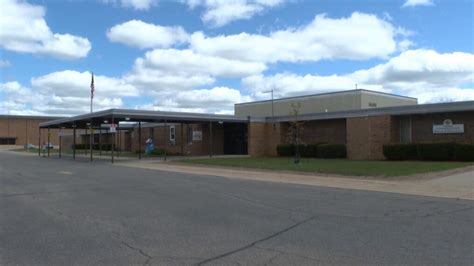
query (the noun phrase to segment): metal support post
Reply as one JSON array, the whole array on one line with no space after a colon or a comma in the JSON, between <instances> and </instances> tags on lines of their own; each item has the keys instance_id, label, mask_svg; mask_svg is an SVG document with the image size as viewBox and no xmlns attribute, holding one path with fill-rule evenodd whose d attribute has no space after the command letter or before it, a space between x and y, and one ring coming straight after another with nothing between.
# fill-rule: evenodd
<instances>
[{"instance_id":1,"label":"metal support post","mask_svg":"<svg viewBox=\"0 0 474 266\"><path fill-rule=\"evenodd\" d=\"M114 157L115 141L116 134L114 131L113 136L113 141L111 147L111 163L114 163ZM112 116L111 122L113 126L114 124L114 118Z\"/></svg>"},{"instance_id":2,"label":"metal support post","mask_svg":"<svg viewBox=\"0 0 474 266\"><path fill-rule=\"evenodd\" d=\"M209 150L209 156L212 157L213 155L213 142L212 121L210 121L209 124L210 137L209 140L210 145Z\"/></svg>"},{"instance_id":3,"label":"metal support post","mask_svg":"<svg viewBox=\"0 0 474 266\"><path fill-rule=\"evenodd\" d=\"M141 147L142 143L141 138L141 121L139 121L138 124L138 158L141 159Z\"/></svg>"},{"instance_id":4,"label":"metal support post","mask_svg":"<svg viewBox=\"0 0 474 266\"><path fill-rule=\"evenodd\" d=\"M38 133L38 156L42 157L41 156L41 129L39 126Z\"/></svg>"},{"instance_id":5,"label":"metal support post","mask_svg":"<svg viewBox=\"0 0 474 266\"><path fill-rule=\"evenodd\" d=\"M59 158L61 158L62 154L62 129L60 125L59 134Z\"/></svg>"},{"instance_id":6,"label":"metal support post","mask_svg":"<svg viewBox=\"0 0 474 266\"><path fill-rule=\"evenodd\" d=\"M93 147L94 133L92 121L92 120L91 118L90 125L90 162L94 161L93 160Z\"/></svg>"},{"instance_id":7,"label":"metal support post","mask_svg":"<svg viewBox=\"0 0 474 266\"><path fill-rule=\"evenodd\" d=\"M167 128L167 120L164 120L163 134L164 140L164 160L166 163L167 157L167 150L168 140L166 135L168 134L166 134Z\"/></svg>"},{"instance_id":8,"label":"metal support post","mask_svg":"<svg viewBox=\"0 0 474 266\"><path fill-rule=\"evenodd\" d=\"M50 138L51 132L50 134L50 129L48 126L47 135L48 133L47 137L47 141L48 141L46 148L47 148L47 156L50 157Z\"/></svg>"},{"instance_id":9,"label":"metal support post","mask_svg":"<svg viewBox=\"0 0 474 266\"><path fill-rule=\"evenodd\" d=\"M85 155L87 156L87 152L88 150L84 144ZM87 138L88 131L87 127L85 130L85 134Z\"/></svg>"},{"instance_id":10,"label":"metal support post","mask_svg":"<svg viewBox=\"0 0 474 266\"><path fill-rule=\"evenodd\" d=\"M102 154L102 137L101 130L102 132L101 127L100 125L99 134L99 156L103 155Z\"/></svg>"},{"instance_id":11,"label":"metal support post","mask_svg":"<svg viewBox=\"0 0 474 266\"><path fill-rule=\"evenodd\" d=\"M75 160L76 154L76 125L73 125L73 160Z\"/></svg>"},{"instance_id":12,"label":"metal support post","mask_svg":"<svg viewBox=\"0 0 474 266\"><path fill-rule=\"evenodd\" d=\"M184 129L183 128L184 124L182 122L181 124L181 133L180 131L181 135L180 139L181 149L181 155L184 156L184 132L183 134Z\"/></svg>"}]
</instances>

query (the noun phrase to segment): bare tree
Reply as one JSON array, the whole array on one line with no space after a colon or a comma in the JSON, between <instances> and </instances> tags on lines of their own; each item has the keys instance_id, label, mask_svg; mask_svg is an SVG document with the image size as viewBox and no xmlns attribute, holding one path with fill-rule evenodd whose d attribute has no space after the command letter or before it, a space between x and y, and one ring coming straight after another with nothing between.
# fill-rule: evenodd
<instances>
[{"instance_id":1,"label":"bare tree","mask_svg":"<svg viewBox=\"0 0 474 266\"><path fill-rule=\"evenodd\" d=\"M297 165L300 161L301 156L300 155L299 145L303 143L300 137L302 133L303 129L303 126L304 122L299 121L299 114L301 106L302 105L298 102L299 103L292 103L291 106L290 116L294 117L293 118L289 123L290 124L288 129L287 136L287 141L295 147L294 162Z\"/></svg>"}]
</instances>

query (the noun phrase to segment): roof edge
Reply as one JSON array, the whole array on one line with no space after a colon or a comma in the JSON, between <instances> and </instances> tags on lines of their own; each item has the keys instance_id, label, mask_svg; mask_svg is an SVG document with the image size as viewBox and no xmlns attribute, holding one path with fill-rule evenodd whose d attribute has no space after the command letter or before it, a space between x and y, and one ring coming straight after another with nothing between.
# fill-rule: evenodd
<instances>
[{"instance_id":1,"label":"roof edge","mask_svg":"<svg viewBox=\"0 0 474 266\"><path fill-rule=\"evenodd\" d=\"M368 93L381 95L393 97L406 99L410 100L414 100L418 101L418 99L414 97L412 97L401 95L384 92L370 90L364 89L353 89L355 90L350 90L336 91L323 93L311 94L296 96L279 98L277 99L273 99L274 102L283 101L302 98L313 97L330 95L341 94L360 93L364 92ZM242 105L258 104L263 103L270 102L273 100L269 99L271 100L264 100L248 102L238 103L234 104L235 106Z\"/></svg>"}]
</instances>

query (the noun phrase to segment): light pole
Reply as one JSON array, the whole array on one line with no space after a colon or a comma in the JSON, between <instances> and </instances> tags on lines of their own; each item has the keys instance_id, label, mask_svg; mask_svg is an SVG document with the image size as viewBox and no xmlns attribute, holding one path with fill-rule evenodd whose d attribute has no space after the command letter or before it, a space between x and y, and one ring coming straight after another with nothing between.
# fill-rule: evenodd
<instances>
[{"instance_id":1,"label":"light pole","mask_svg":"<svg viewBox=\"0 0 474 266\"><path fill-rule=\"evenodd\" d=\"M265 91L262 93L271 93L271 109L272 121L274 129L275 129L274 111L274 91L273 89L271 90Z\"/></svg>"}]
</instances>

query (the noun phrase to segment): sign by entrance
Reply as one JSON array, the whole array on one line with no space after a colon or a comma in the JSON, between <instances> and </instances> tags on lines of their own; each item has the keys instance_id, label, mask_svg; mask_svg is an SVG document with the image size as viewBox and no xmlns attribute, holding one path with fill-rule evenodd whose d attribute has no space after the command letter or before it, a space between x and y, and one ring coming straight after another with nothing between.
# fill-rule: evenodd
<instances>
[{"instance_id":1,"label":"sign by entrance","mask_svg":"<svg viewBox=\"0 0 474 266\"><path fill-rule=\"evenodd\" d=\"M109 132L112 133L116 133L116 130L117 124L110 124L109 127Z\"/></svg>"},{"instance_id":2,"label":"sign by entrance","mask_svg":"<svg viewBox=\"0 0 474 266\"><path fill-rule=\"evenodd\" d=\"M441 125L433 125L433 134L449 134L464 133L464 124L454 124L452 120L450 119L445 119Z\"/></svg>"},{"instance_id":3,"label":"sign by entrance","mask_svg":"<svg viewBox=\"0 0 474 266\"><path fill-rule=\"evenodd\" d=\"M202 131L193 131L192 136L192 140L195 141L202 141Z\"/></svg>"}]
</instances>

